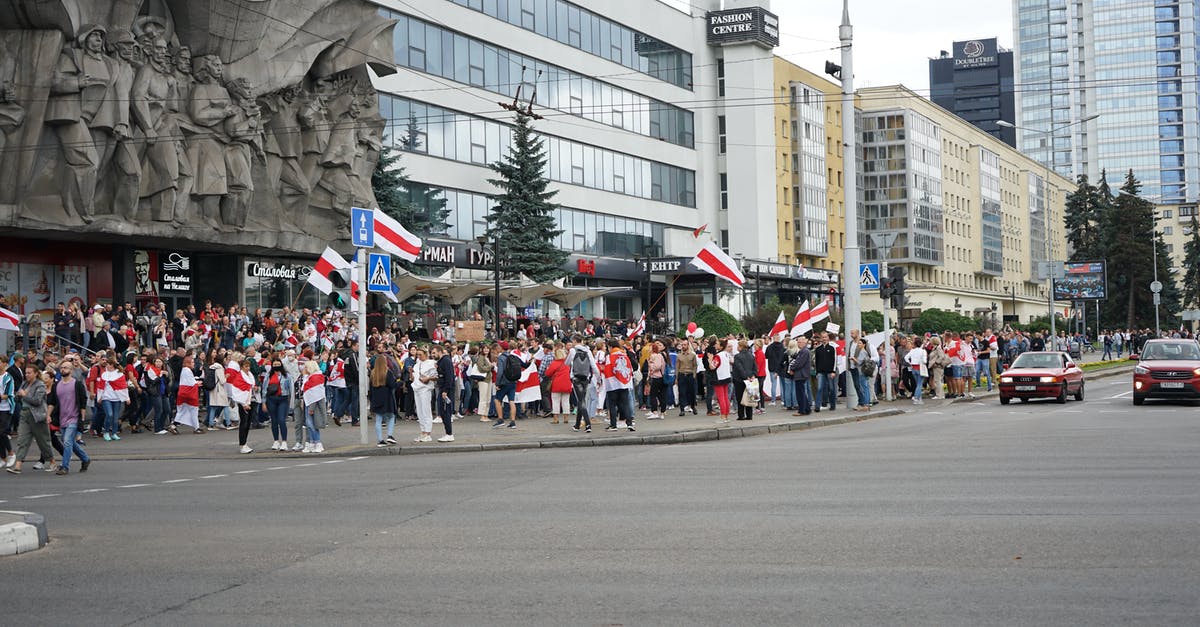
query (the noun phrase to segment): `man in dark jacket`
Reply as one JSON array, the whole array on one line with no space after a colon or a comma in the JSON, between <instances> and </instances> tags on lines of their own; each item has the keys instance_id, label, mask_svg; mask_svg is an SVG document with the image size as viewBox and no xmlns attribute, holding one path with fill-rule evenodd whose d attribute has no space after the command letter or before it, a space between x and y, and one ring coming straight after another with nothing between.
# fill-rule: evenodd
<instances>
[{"instance_id":1,"label":"man in dark jacket","mask_svg":"<svg viewBox=\"0 0 1200 627\"><path fill-rule=\"evenodd\" d=\"M345 379L348 393L348 400L346 410L351 417L353 426L359 425L359 404L361 400L359 396L359 381L360 371L358 363L358 339L349 342L349 347L343 356L344 362L343 375Z\"/></svg>"},{"instance_id":2,"label":"man in dark jacket","mask_svg":"<svg viewBox=\"0 0 1200 627\"><path fill-rule=\"evenodd\" d=\"M799 416L808 415L812 412L812 396L811 392L812 360L811 352L808 347L808 339L802 336L796 339L799 349L787 367L795 384L798 411L794 414Z\"/></svg>"},{"instance_id":3,"label":"man in dark jacket","mask_svg":"<svg viewBox=\"0 0 1200 627\"><path fill-rule=\"evenodd\" d=\"M454 442L452 423L453 417L453 398L455 391L455 369L450 355L442 345L433 345L432 353L437 362L436 366L438 375L437 386L437 404L438 414L441 419L445 432L444 436L438 439L439 442Z\"/></svg>"},{"instance_id":4,"label":"man in dark jacket","mask_svg":"<svg viewBox=\"0 0 1200 627\"><path fill-rule=\"evenodd\" d=\"M755 405L744 405L741 401L748 381L756 379L756 372L757 368L751 348L746 340L738 340L738 353L734 356L731 371L734 387L734 397L730 400L737 405L738 413L738 420L752 420Z\"/></svg>"},{"instance_id":5,"label":"man in dark jacket","mask_svg":"<svg viewBox=\"0 0 1200 627\"><path fill-rule=\"evenodd\" d=\"M829 341L828 333L820 333L817 348L813 352L813 364L817 379L817 394L815 411L819 413L824 404L827 396L830 410L836 410L837 389L836 384L836 349Z\"/></svg>"},{"instance_id":6,"label":"man in dark jacket","mask_svg":"<svg viewBox=\"0 0 1200 627\"><path fill-rule=\"evenodd\" d=\"M780 380L782 376L786 376L787 363L786 362L786 351L782 342L774 338L773 341L766 347L765 352L768 375L773 393L772 405L782 401L782 396Z\"/></svg>"}]
</instances>

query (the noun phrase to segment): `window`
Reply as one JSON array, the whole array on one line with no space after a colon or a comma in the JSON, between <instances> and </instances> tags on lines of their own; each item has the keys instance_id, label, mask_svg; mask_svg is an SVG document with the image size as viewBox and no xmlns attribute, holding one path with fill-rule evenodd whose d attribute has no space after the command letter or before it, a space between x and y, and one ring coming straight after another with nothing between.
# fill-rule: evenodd
<instances>
[{"instance_id":1,"label":"window","mask_svg":"<svg viewBox=\"0 0 1200 627\"><path fill-rule=\"evenodd\" d=\"M718 116L718 154L726 154L726 117L722 115L723 116Z\"/></svg>"},{"instance_id":2,"label":"window","mask_svg":"<svg viewBox=\"0 0 1200 627\"><path fill-rule=\"evenodd\" d=\"M718 97L725 97L725 80L724 62L723 58L718 58L716 62L717 71L717 75Z\"/></svg>"},{"instance_id":3,"label":"window","mask_svg":"<svg viewBox=\"0 0 1200 627\"><path fill-rule=\"evenodd\" d=\"M719 178L720 207L723 211L728 209L728 175L725 173L720 173Z\"/></svg>"}]
</instances>

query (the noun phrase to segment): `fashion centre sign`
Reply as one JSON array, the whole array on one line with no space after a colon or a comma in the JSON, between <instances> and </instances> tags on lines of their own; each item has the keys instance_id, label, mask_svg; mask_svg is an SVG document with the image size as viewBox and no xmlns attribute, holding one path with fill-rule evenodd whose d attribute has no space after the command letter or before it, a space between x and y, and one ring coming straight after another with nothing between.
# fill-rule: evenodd
<instances>
[{"instance_id":1,"label":"fashion centre sign","mask_svg":"<svg viewBox=\"0 0 1200 627\"><path fill-rule=\"evenodd\" d=\"M748 7L746 8L707 12L707 42L711 45L720 45L745 42L752 42L768 48L773 48L779 45L779 21L777 16L761 7Z\"/></svg>"}]
</instances>

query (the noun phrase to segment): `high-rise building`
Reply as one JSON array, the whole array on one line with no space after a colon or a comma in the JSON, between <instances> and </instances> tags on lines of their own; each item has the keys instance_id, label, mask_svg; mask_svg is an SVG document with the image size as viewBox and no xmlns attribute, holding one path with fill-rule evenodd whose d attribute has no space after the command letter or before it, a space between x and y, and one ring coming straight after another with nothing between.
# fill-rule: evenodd
<instances>
[{"instance_id":1,"label":"high-rise building","mask_svg":"<svg viewBox=\"0 0 1200 627\"><path fill-rule=\"evenodd\" d=\"M1016 129L998 125L998 120L1016 125L1014 93L1013 53L1000 47L995 38L954 41L952 51L942 51L938 58L929 60L930 97L934 102L1011 146L1016 147Z\"/></svg>"}]
</instances>

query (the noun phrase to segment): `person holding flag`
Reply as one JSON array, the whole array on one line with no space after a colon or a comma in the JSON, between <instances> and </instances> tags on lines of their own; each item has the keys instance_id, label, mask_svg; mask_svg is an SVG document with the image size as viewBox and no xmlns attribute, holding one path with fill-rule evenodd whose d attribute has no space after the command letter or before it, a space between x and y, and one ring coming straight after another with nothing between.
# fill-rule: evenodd
<instances>
[{"instance_id":1,"label":"person holding flag","mask_svg":"<svg viewBox=\"0 0 1200 627\"><path fill-rule=\"evenodd\" d=\"M238 407L239 417L239 437L240 453L248 454L253 452L253 448L248 446L248 439L252 418L250 411L250 407L255 381L251 368L252 364L249 359L244 359L239 363L238 359L242 355L235 354L226 367L225 374L228 398Z\"/></svg>"},{"instance_id":2,"label":"person holding flag","mask_svg":"<svg viewBox=\"0 0 1200 627\"><path fill-rule=\"evenodd\" d=\"M303 381L301 385L304 416L303 420L308 440L304 445L303 452L308 453L321 453L325 451L320 438L320 430L324 428L326 423L326 401L325 378L321 372L319 362L312 358L303 365Z\"/></svg>"},{"instance_id":3,"label":"person holding flag","mask_svg":"<svg viewBox=\"0 0 1200 627\"><path fill-rule=\"evenodd\" d=\"M176 415L172 424L168 429L171 434L178 435L177 425L181 424L191 427L195 433L202 433L199 426L198 408L199 404L199 383L193 370L195 361L191 355L187 355L182 358L176 398Z\"/></svg>"},{"instance_id":4,"label":"person holding flag","mask_svg":"<svg viewBox=\"0 0 1200 627\"><path fill-rule=\"evenodd\" d=\"M119 418L125 406L130 404L127 375L119 366L115 358L109 358L105 361L104 369L97 384L97 400L103 405L105 416L103 431L103 440L108 441L121 440L119 435L120 429Z\"/></svg>"}]
</instances>

